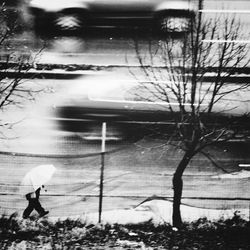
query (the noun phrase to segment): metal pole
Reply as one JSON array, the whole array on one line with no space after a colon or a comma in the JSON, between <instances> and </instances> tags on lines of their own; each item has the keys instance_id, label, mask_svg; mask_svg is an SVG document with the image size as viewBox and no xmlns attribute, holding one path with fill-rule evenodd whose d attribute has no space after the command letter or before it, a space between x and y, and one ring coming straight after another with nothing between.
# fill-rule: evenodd
<instances>
[{"instance_id":1,"label":"metal pole","mask_svg":"<svg viewBox=\"0 0 250 250\"><path fill-rule=\"evenodd\" d=\"M104 172L104 168L105 150L106 132L106 122L103 122L102 125L102 137L101 154L101 166L100 181L100 185L99 202L99 217L98 222L101 223L102 206L103 196L103 188Z\"/></svg>"}]
</instances>

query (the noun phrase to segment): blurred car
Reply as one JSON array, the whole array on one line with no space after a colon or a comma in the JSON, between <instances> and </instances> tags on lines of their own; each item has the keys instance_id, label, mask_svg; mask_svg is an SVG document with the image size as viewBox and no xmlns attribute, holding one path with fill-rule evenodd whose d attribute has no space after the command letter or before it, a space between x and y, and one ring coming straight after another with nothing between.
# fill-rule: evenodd
<instances>
[{"instance_id":1,"label":"blurred car","mask_svg":"<svg viewBox=\"0 0 250 250\"><path fill-rule=\"evenodd\" d=\"M127 25L129 24L150 22L156 28L161 31L182 32L188 31L190 27L190 23L197 9L196 0L125 0L121 1L117 0L52 0L31 0L29 4L29 9L34 18L35 27L38 31L44 28L52 27L47 25L48 21L53 24L53 26L60 30L77 30L89 26L108 26Z\"/></svg>"},{"instance_id":2,"label":"blurred car","mask_svg":"<svg viewBox=\"0 0 250 250\"><path fill-rule=\"evenodd\" d=\"M53 105L53 117L59 125L60 130L76 132L83 138L89 140L97 140L101 138L101 130L102 122L107 122L107 140L117 141L129 138L134 139L142 137L148 130L150 124L161 123L162 118L166 116L165 110L167 105L162 102L149 102L145 100L143 96L146 98L146 93L142 93L140 89L140 85L129 77L123 75L109 74L110 73L81 78L64 91Z\"/></svg>"},{"instance_id":3,"label":"blurred car","mask_svg":"<svg viewBox=\"0 0 250 250\"><path fill-rule=\"evenodd\" d=\"M170 133L175 127L179 114L179 104L174 95L172 97L169 92L167 102L165 92L160 90L159 85L164 89L168 89L163 85L168 83L161 82L156 85L151 82L142 81L138 81L130 77L118 74L99 75L81 78L75 84L71 84L54 104L53 117L59 125L62 130L81 133L82 137L95 140L101 138L101 128L102 122L107 122L107 136L108 140L120 140L125 138L138 139L149 133L159 132L159 134ZM233 103L232 99L226 100L216 104L211 115L206 114L207 107L210 99L206 103L205 99L202 104L199 104L203 122L208 126L216 126L216 124L224 126L231 124L232 129L239 124L249 131L249 117L243 115L249 113L250 105L242 106L238 105L237 100ZM190 102L187 101L184 105L186 105L186 111L191 110Z\"/></svg>"}]
</instances>

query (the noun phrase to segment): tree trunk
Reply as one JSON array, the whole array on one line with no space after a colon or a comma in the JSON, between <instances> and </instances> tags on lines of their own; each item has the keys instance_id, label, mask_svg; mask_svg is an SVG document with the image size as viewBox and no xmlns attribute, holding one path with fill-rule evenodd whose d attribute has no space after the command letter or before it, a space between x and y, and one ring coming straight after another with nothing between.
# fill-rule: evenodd
<instances>
[{"instance_id":1,"label":"tree trunk","mask_svg":"<svg viewBox=\"0 0 250 250\"><path fill-rule=\"evenodd\" d=\"M183 181L182 179L183 173L190 161L193 155L193 152L191 151L186 151L184 155L175 172L173 178L173 187L174 193L173 208L172 223L174 227L180 228L182 224L182 221L180 209L182 195L183 185Z\"/></svg>"}]
</instances>

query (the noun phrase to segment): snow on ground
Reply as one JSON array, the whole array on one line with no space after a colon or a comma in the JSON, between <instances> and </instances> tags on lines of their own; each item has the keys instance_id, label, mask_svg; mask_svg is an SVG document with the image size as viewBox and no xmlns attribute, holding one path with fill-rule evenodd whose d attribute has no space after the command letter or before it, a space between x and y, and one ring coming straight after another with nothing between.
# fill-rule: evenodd
<instances>
[{"instance_id":1,"label":"snow on ground","mask_svg":"<svg viewBox=\"0 0 250 250\"><path fill-rule=\"evenodd\" d=\"M239 171L231 173L222 174L214 176L212 176L212 178L221 179L233 179L246 178L250 178L250 171L246 170L242 170L240 171Z\"/></svg>"},{"instance_id":2,"label":"snow on ground","mask_svg":"<svg viewBox=\"0 0 250 250\"><path fill-rule=\"evenodd\" d=\"M102 212L101 219L102 224L120 224L124 225L129 224L135 224L142 223L150 221L156 225L167 223L172 224L172 202L162 199L152 199L144 202L132 209L123 209L106 211ZM221 219L221 218L226 219L232 218L236 212L235 209L227 209L223 210L215 209L208 209L188 206L186 205L181 205L181 212L183 221L188 222L194 221L205 217L209 220L214 221ZM88 224L97 224L99 216L98 213L88 213L90 214L85 214L77 218ZM238 209L236 213L244 219L249 219L249 209ZM53 220L58 220L55 218L49 218ZM60 218L61 220L67 218ZM75 217L70 219L76 219Z\"/></svg>"}]
</instances>

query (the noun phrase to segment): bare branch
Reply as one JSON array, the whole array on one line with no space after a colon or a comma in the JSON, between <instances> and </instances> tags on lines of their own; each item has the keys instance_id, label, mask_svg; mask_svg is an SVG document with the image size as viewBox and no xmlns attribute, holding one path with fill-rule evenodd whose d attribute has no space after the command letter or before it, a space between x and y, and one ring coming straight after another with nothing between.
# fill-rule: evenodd
<instances>
[{"instance_id":1,"label":"bare branch","mask_svg":"<svg viewBox=\"0 0 250 250\"><path fill-rule=\"evenodd\" d=\"M174 120L171 131L172 135L167 136L166 144L170 144L177 141L176 145L184 151L173 177L173 184L175 193L178 197L179 206L182 188L182 175L193 156L202 151L206 148L222 141L227 141L234 138L241 133L250 133L249 129L246 129L250 121L249 112L249 108L237 107L240 102L246 102L247 98L241 100L237 99L237 94L244 94L244 91L249 91L250 83L246 82L241 83L231 84L231 79L237 71L239 67L243 68L249 66L248 47L247 43L237 42L238 41L244 41L244 34L241 34L241 23L233 16L220 15L215 18L203 20L202 11L200 11L192 24L190 34L185 34L182 38L176 39L168 36L160 41L158 50L149 50L150 56L149 64L145 65L139 48L136 51L144 76L149 79L150 84L141 83L140 88L151 94L146 96L146 100L151 102L162 101L166 102L166 119ZM161 68L154 65L155 62L159 62L160 58L163 65ZM203 1L199 0L199 9L201 10L203 5ZM165 133L168 134L168 126ZM143 54L145 58L145 50Z\"/></svg>"}]
</instances>

